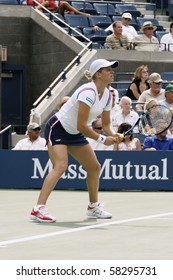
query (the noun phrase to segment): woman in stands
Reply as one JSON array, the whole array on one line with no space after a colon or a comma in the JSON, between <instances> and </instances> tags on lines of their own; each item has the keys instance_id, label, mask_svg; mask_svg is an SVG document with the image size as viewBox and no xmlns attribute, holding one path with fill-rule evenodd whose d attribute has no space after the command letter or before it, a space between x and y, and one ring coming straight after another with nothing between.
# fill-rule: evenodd
<instances>
[{"instance_id":1,"label":"woman in stands","mask_svg":"<svg viewBox=\"0 0 173 280\"><path fill-rule=\"evenodd\" d=\"M46 0L42 0L42 2L41 4L48 9L52 10L52 12L57 13L59 13L64 16L65 13L72 14L76 14L83 15L87 17L88 17L91 15L80 11L79 11L68 3L69 2L63 1ZM42 11L44 12L41 6L38 5L37 8Z\"/></svg>"},{"instance_id":2,"label":"woman in stands","mask_svg":"<svg viewBox=\"0 0 173 280\"><path fill-rule=\"evenodd\" d=\"M119 109L115 111L115 113L116 114L112 115L112 124L115 131L116 133L118 129L118 128L121 123L126 122L131 123L129 124L134 125L138 119L139 117L138 113L134 111L131 109L132 101L129 97L125 96L123 96L120 100L119 105ZM137 128L134 128L135 132L137 132Z\"/></svg>"},{"instance_id":3,"label":"woman in stands","mask_svg":"<svg viewBox=\"0 0 173 280\"><path fill-rule=\"evenodd\" d=\"M150 87L149 83L148 82L149 73L148 75L148 69L147 65L142 65L138 67L135 72L132 83L129 86L127 90L127 94L126 95L133 100L138 100L140 96L143 91L149 89Z\"/></svg>"},{"instance_id":4,"label":"woman in stands","mask_svg":"<svg viewBox=\"0 0 173 280\"><path fill-rule=\"evenodd\" d=\"M130 134L125 136L122 142L114 144L114 150L127 151L141 150L141 143L139 139L135 137L134 136L131 132ZM124 134L122 133L124 133L130 129L131 129L132 125L128 123L124 122L118 128L118 133Z\"/></svg>"},{"instance_id":5,"label":"woman in stands","mask_svg":"<svg viewBox=\"0 0 173 280\"><path fill-rule=\"evenodd\" d=\"M112 68L118 66L118 61L108 61L104 59L98 59L93 61L88 70L85 71L85 75L89 82L79 87L65 104L61 108L58 112L53 115L48 121L45 128L45 137L47 141L49 156L51 160L53 167L52 171L46 176L36 205L31 212L31 219L40 222L55 222L55 218L48 214L45 205L50 194L61 177L68 167L68 153L70 153L83 167L87 175L86 181L89 194L89 204L87 210L87 216L90 218L112 218L111 214L104 210L102 205L98 201L99 177L101 167L93 150L87 140L86 137L93 139L108 146L112 145L121 138L114 131L111 125L110 116L110 112L112 105L112 101L111 94L107 87L112 81L114 77L114 72ZM100 134L92 129L88 124L93 120L97 118L98 115L102 115L102 126L107 136Z\"/></svg>"}]
</instances>

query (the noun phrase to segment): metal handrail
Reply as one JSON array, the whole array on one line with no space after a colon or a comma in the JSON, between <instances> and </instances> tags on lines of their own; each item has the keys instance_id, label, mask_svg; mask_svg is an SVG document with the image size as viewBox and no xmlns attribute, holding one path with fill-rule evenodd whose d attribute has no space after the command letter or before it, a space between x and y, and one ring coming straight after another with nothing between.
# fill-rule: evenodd
<instances>
[{"instance_id":1,"label":"metal handrail","mask_svg":"<svg viewBox=\"0 0 173 280\"><path fill-rule=\"evenodd\" d=\"M8 148L11 148L11 139L12 125L8 125L8 126L0 131L0 149L4 148L3 147L3 135L7 130L8 132Z\"/></svg>"},{"instance_id":2,"label":"metal handrail","mask_svg":"<svg viewBox=\"0 0 173 280\"><path fill-rule=\"evenodd\" d=\"M46 8L42 5L36 0L33 0L33 3L37 3L39 5L47 12L51 14L51 16L56 18L59 20L69 28L84 38L88 43L82 50L68 65L53 82L43 93L33 104L34 109L47 95L47 99L48 98L51 96L51 92L52 90L58 83L59 82L66 79L66 75L67 73L75 64L76 63L77 65L80 64L80 59L87 50L88 52L88 49L91 49L92 43L92 41L86 37L81 33L76 30L58 17L54 14L52 13Z\"/></svg>"}]
</instances>

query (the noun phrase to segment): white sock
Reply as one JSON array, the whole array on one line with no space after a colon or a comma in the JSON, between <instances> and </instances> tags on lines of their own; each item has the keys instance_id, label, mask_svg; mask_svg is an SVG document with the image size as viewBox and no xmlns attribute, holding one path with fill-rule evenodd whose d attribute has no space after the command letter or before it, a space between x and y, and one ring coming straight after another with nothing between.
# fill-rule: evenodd
<instances>
[{"instance_id":1,"label":"white sock","mask_svg":"<svg viewBox=\"0 0 173 280\"><path fill-rule=\"evenodd\" d=\"M98 206L99 204L99 202L90 202L89 205L90 207L94 207L93 208Z\"/></svg>"},{"instance_id":2,"label":"white sock","mask_svg":"<svg viewBox=\"0 0 173 280\"><path fill-rule=\"evenodd\" d=\"M37 204L34 208L35 211L39 210L39 208L44 206L46 205L41 204Z\"/></svg>"}]
</instances>

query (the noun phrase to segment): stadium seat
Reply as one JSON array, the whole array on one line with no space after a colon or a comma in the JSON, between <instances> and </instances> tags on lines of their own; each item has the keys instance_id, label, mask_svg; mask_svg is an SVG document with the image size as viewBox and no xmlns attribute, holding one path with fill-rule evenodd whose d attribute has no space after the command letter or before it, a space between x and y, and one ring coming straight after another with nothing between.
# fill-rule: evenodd
<instances>
[{"instance_id":1,"label":"stadium seat","mask_svg":"<svg viewBox=\"0 0 173 280\"><path fill-rule=\"evenodd\" d=\"M116 8L120 15L121 13L121 15L126 12L127 12L131 13L132 17L136 19L138 17L139 17L143 16L139 10L137 10L136 6L132 4L116 4Z\"/></svg>"},{"instance_id":2,"label":"stadium seat","mask_svg":"<svg viewBox=\"0 0 173 280\"><path fill-rule=\"evenodd\" d=\"M173 82L173 72L161 72L160 74L162 79L165 81L168 81Z\"/></svg>"},{"instance_id":3,"label":"stadium seat","mask_svg":"<svg viewBox=\"0 0 173 280\"><path fill-rule=\"evenodd\" d=\"M95 42L99 43L103 46L105 42L107 35L106 31L105 30L100 28L99 30L95 32L93 31L93 27L87 27L89 28L84 28L83 30L83 34L93 42Z\"/></svg>"},{"instance_id":4,"label":"stadium seat","mask_svg":"<svg viewBox=\"0 0 173 280\"><path fill-rule=\"evenodd\" d=\"M155 35L159 41L159 43L163 35L168 34L168 32L166 31L157 31L156 29L155 34Z\"/></svg>"},{"instance_id":5,"label":"stadium seat","mask_svg":"<svg viewBox=\"0 0 173 280\"><path fill-rule=\"evenodd\" d=\"M169 17L169 21L171 21L173 17L173 0L168 0L168 9Z\"/></svg>"},{"instance_id":6,"label":"stadium seat","mask_svg":"<svg viewBox=\"0 0 173 280\"><path fill-rule=\"evenodd\" d=\"M97 42L93 42L92 45L92 49L102 49L103 47L103 45L101 43Z\"/></svg>"},{"instance_id":7,"label":"stadium seat","mask_svg":"<svg viewBox=\"0 0 173 280\"><path fill-rule=\"evenodd\" d=\"M118 91L122 89L127 89L129 85L131 82L131 80L122 80L120 81L114 82L112 83L116 86L115 87Z\"/></svg>"},{"instance_id":8,"label":"stadium seat","mask_svg":"<svg viewBox=\"0 0 173 280\"><path fill-rule=\"evenodd\" d=\"M61 14L55 13L55 17L56 16L55 18L54 16L52 20L57 24L62 27L66 27L65 23L63 22L65 22L64 18ZM56 18L57 17L59 18Z\"/></svg>"},{"instance_id":9,"label":"stadium seat","mask_svg":"<svg viewBox=\"0 0 173 280\"><path fill-rule=\"evenodd\" d=\"M82 31L84 27L88 27L89 25L88 19L87 17L83 15L79 15L65 14L64 17L65 20L67 24L68 24L72 27L76 27L81 29Z\"/></svg>"},{"instance_id":10,"label":"stadium seat","mask_svg":"<svg viewBox=\"0 0 173 280\"><path fill-rule=\"evenodd\" d=\"M119 94L119 99L120 99L124 96L126 96L127 90L127 88L123 88L125 89L117 89Z\"/></svg>"},{"instance_id":11,"label":"stadium seat","mask_svg":"<svg viewBox=\"0 0 173 280\"><path fill-rule=\"evenodd\" d=\"M89 20L89 24L90 26L94 26L96 25L103 29L107 28L108 26L112 24L112 21L110 17L105 15L101 15L95 16L97 15L92 15L88 18Z\"/></svg>"},{"instance_id":12,"label":"stadium seat","mask_svg":"<svg viewBox=\"0 0 173 280\"><path fill-rule=\"evenodd\" d=\"M86 42L86 39L79 34L84 34L80 31L82 30L78 28L73 28L76 29L74 30L73 30L69 28L69 32L68 33L77 39L82 42ZM76 31L75 30L77 31L80 33L74 32Z\"/></svg>"},{"instance_id":13,"label":"stadium seat","mask_svg":"<svg viewBox=\"0 0 173 280\"><path fill-rule=\"evenodd\" d=\"M160 31L164 31L164 30L163 26L159 24L158 20L155 18L146 18L138 17L137 16L136 21L139 25L140 27L141 28L144 22L147 21L151 21L153 25L157 27L157 29L155 30Z\"/></svg>"},{"instance_id":14,"label":"stadium seat","mask_svg":"<svg viewBox=\"0 0 173 280\"><path fill-rule=\"evenodd\" d=\"M116 14L115 7L114 5L109 3L110 4L104 3L93 3L93 5L96 10L98 14L103 15L107 15L111 17Z\"/></svg>"},{"instance_id":15,"label":"stadium seat","mask_svg":"<svg viewBox=\"0 0 173 280\"><path fill-rule=\"evenodd\" d=\"M72 1L71 4L73 7L80 11L91 14L92 15L97 15L97 11L96 10L93 6L92 3L86 2L87 1L79 2Z\"/></svg>"}]
</instances>

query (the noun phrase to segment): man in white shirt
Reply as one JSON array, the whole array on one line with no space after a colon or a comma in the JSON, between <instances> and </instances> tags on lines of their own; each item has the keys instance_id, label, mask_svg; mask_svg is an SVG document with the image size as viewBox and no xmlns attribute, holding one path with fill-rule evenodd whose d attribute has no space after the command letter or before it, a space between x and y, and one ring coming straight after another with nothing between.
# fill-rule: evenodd
<instances>
[{"instance_id":1,"label":"man in white shirt","mask_svg":"<svg viewBox=\"0 0 173 280\"><path fill-rule=\"evenodd\" d=\"M160 41L161 47L162 52L164 49L165 51L165 46L166 48L166 50L173 52L173 21L170 25L170 32L167 34L163 35Z\"/></svg>"},{"instance_id":2,"label":"man in white shirt","mask_svg":"<svg viewBox=\"0 0 173 280\"><path fill-rule=\"evenodd\" d=\"M20 140L15 146L12 150L47 150L46 141L44 138L40 137L41 128L40 127L37 123L33 122L34 123L30 123L27 127L28 135L28 137Z\"/></svg>"},{"instance_id":3,"label":"man in white shirt","mask_svg":"<svg viewBox=\"0 0 173 280\"><path fill-rule=\"evenodd\" d=\"M123 29L122 34L127 36L130 42L135 36L137 36L137 31L135 29L131 24L130 26L130 23L132 19L132 15L129 13L124 13L122 14L122 18L121 20ZM109 31L113 32L113 28L112 24L104 30L107 32Z\"/></svg>"},{"instance_id":4,"label":"man in white shirt","mask_svg":"<svg viewBox=\"0 0 173 280\"><path fill-rule=\"evenodd\" d=\"M149 100L154 99L158 101L161 101L165 99L165 91L162 87L162 83L163 81L161 78L160 74L158 73L153 72L149 77L149 81L148 81L150 85L150 89L143 91L139 98L137 102L136 109L139 111L144 109L144 105L141 105L149 101Z\"/></svg>"},{"instance_id":5,"label":"man in white shirt","mask_svg":"<svg viewBox=\"0 0 173 280\"><path fill-rule=\"evenodd\" d=\"M135 36L132 41L134 44L135 50L140 51L159 51L159 42L157 38L153 35L153 30L154 32L157 28L155 25L154 27L151 21L147 21L145 22L144 22L142 27L140 31L144 33L143 34Z\"/></svg>"}]
</instances>

